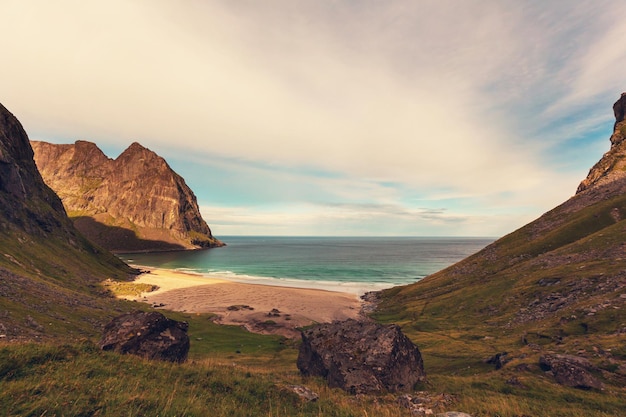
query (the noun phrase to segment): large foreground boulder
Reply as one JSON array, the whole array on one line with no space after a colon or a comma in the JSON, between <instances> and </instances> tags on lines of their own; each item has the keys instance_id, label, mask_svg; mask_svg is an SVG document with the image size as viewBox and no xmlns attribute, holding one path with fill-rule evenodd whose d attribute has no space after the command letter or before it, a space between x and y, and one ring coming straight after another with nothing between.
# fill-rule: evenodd
<instances>
[{"instance_id":1,"label":"large foreground boulder","mask_svg":"<svg viewBox=\"0 0 626 417\"><path fill-rule=\"evenodd\" d=\"M190 345L187 333L188 323L169 319L159 312L142 312L138 311L118 316L106 325L99 347L104 350L111 350L124 354L133 354L150 359L155 359L180 363L186 360Z\"/></svg>"},{"instance_id":2,"label":"large foreground boulder","mask_svg":"<svg viewBox=\"0 0 626 417\"><path fill-rule=\"evenodd\" d=\"M543 370L549 372L553 375L556 382L562 385L582 389L602 389L604 384L590 372L598 370L586 359L578 356L557 354L548 354L540 357L540 365Z\"/></svg>"},{"instance_id":3,"label":"large foreground boulder","mask_svg":"<svg viewBox=\"0 0 626 417\"><path fill-rule=\"evenodd\" d=\"M353 394L364 393L391 392L411 390L415 384L425 378L422 357L417 347L404 335L397 325L381 325L376 323L349 320L317 325L302 332L302 341L297 362L298 368L303 375L323 376L330 387L339 387Z\"/></svg>"}]
</instances>

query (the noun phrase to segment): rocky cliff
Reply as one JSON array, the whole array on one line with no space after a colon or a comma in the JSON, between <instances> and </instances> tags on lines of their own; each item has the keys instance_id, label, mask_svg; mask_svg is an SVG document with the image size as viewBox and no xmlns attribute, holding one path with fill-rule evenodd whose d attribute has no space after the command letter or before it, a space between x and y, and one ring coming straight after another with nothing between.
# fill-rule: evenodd
<instances>
[{"instance_id":1,"label":"rocky cliff","mask_svg":"<svg viewBox=\"0 0 626 417\"><path fill-rule=\"evenodd\" d=\"M626 121L624 118L626 111L626 93L623 93L613 107L615 118L614 130L612 136L610 137L611 147L609 151L603 155L599 162L592 167L586 179L585 178L578 187L577 194L591 188L610 183L622 178L626 177L626 137Z\"/></svg>"},{"instance_id":2,"label":"rocky cliff","mask_svg":"<svg viewBox=\"0 0 626 417\"><path fill-rule=\"evenodd\" d=\"M2 231L17 230L34 234L59 233L67 236L71 239L71 233L66 215L60 200L49 187L45 185L35 165L33 158L33 152L29 144L28 138L20 123L7 109L0 105L0 226Z\"/></svg>"},{"instance_id":3,"label":"rocky cliff","mask_svg":"<svg viewBox=\"0 0 626 417\"><path fill-rule=\"evenodd\" d=\"M195 196L182 177L173 171L164 159L138 143L134 143L115 159L110 159L93 143L79 140L74 144L61 145L32 141L36 163L45 181L61 198L66 209L78 229L90 239L110 250L122 252L204 248L222 246L221 242L213 237L210 228L202 218Z\"/></svg>"},{"instance_id":4,"label":"rocky cliff","mask_svg":"<svg viewBox=\"0 0 626 417\"><path fill-rule=\"evenodd\" d=\"M110 253L90 242L81 235L67 216L60 199L44 182L35 165L33 154L27 135L19 121L4 107L0 104L0 340L30 340L63 335L67 337L80 337L98 326L102 316L107 316L108 300L102 297L102 289L97 284L107 278L125 279L136 272Z\"/></svg>"}]
</instances>

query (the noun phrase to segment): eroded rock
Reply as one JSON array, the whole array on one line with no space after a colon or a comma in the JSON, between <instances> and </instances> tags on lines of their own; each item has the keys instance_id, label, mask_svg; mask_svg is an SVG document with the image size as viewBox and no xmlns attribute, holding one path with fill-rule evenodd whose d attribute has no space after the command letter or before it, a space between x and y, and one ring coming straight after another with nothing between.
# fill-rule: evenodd
<instances>
[{"instance_id":1,"label":"eroded rock","mask_svg":"<svg viewBox=\"0 0 626 417\"><path fill-rule=\"evenodd\" d=\"M180 322L166 318L163 314L156 312L142 312L138 311L118 316L106 325L99 347L104 350L112 350L119 353L137 355L145 358L182 363L186 360L190 345L187 329L188 325L186 322Z\"/></svg>"},{"instance_id":2,"label":"eroded rock","mask_svg":"<svg viewBox=\"0 0 626 417\"><path fill-rule=\"evenodd\" d=\"M390 392L411 390L415 384L425 378L422 358L418 348L405 336L397 325L382 325L370 322L362 322L354 320L343 321L317 325L302 332L302 344L300 348L297 365L302 374L325 377L330 387L339 387L353 394L363 393Z\"/></svg>"},{"instance_id":3,"label":"eroded rock","mask_svg":"<svg viewBox=\"0 0 626 417\"><path fill-rule=\"evenodd\" d=\"M603 384L599 379L592 375L591 371L596 369L587 359L581 357L570 355L550 354L540 357L540 365L543 370L549 372L553 375L556 382L566 386L583 389L603 389Z\"/></svg>"},{"instance_id":4,"label":"eroded rock","mask_svg":"<svg viewBox=\"0 0 626 417\"><path fill-rule=\"evenodd\" d=\"M135 142L115 159L109 159L93 142L79 141L73 144L53 144L45 142L31 141L35 160L44 180L59 195L67 212L80 212L81 216L74 217L74 224L86 237L109 250L121 252L152 251L204 248L223 246L222 242L214 238L209 227L202 218L196 197L180 175L173 171L164 159L149 149Z\"/></svg>"}]
</instances>

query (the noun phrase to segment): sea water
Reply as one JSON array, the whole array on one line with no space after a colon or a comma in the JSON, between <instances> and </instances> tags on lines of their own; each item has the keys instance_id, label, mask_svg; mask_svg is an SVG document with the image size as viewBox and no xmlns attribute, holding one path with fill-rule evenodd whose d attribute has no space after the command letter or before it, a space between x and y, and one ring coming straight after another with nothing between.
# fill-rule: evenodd
<instances>
[{"instance_id":1,"label":"sea water","mask_svg":"<svg viewBox=\"0 0 626 417\"><path fill-rule=\"evenodd\" d=\"M307 288L316 288L349 292L357 294L415 282L456 262L476 252L492 242L492 238L446 237L284 237L228 236L219 238L228 246L208 250L131 254L119 255L123 260L131 264L182 271L212 277L216 276L239 282Z\"/></svg>"}]
</instances>

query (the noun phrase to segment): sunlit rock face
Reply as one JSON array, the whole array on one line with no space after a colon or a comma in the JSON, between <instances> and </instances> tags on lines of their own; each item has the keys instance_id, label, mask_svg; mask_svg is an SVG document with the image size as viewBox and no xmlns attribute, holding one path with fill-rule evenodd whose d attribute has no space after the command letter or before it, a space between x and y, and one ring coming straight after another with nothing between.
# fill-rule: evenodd
<instances>
[{"instance_id":1,"label":"sunlit rock face","mask_svg":"<svg viewBox=\"0 0 626 417\"><path fill-rule=\"evenodd\" d=\"M610 138L611 146L610 150L604 154L600 161L592 167L586 179L582 181L578 188L577 193L616 181L626 177L626 143L624 140L626 137L626 121L624 118L626 111L626 93L622 93L618 101L614 104L613 108L616 121L614 127L614 131Z\"/></svg>"},{"instance_id":2,"label":"sunlit rock face","mask_svg":"<svg viewBox=\"0 0 626 417\"><path fill-rule=\"evenodd\" d=\"M172 170L165 160L152 151L135 142L115 159L109 159L93 142L79 141L73 144L61 145L32 141L36 163L46 183L60 196L67 211L74 220L77 228L93 241L111 250L121 252L208 248L224 245L214 238L209 227L202 218L195 196L182 177Z\"/></svg>"}]
</instances>

